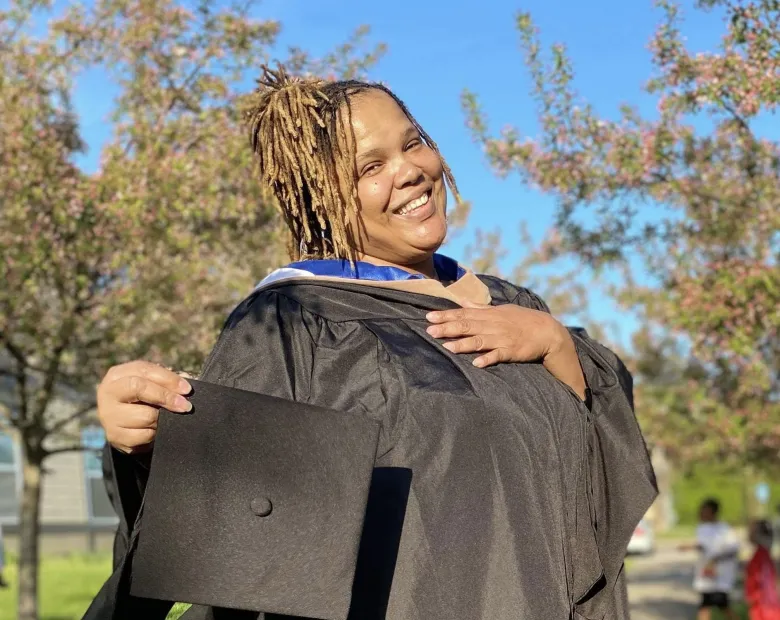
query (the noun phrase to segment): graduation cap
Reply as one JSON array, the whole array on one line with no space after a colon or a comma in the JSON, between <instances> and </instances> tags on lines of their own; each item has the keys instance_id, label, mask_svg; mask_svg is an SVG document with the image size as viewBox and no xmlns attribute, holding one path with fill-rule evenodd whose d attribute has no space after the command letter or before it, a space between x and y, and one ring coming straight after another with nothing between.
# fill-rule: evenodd
<instances>
[{"instance_id":1,"label":"graduation cap","mask_svg":"<svg viewBox=\"0 0 780 620\"><path fill-rule=\"evenodd\" d=\"M191 414L161 413L132 568L130 591L133 596L306 617L339 620L347 617L367 499L378 444L379 424L366 418L250 392L192 380Z\"/></svg>"}]
</instances>

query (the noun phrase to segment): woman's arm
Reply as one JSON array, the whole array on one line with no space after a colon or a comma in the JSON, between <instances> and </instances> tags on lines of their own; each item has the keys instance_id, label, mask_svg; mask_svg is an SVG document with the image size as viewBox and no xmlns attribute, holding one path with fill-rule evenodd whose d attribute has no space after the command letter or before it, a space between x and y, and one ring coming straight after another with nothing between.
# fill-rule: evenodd
<instances>
[{"instance_id":1,"label":"woman's arm","mask_svg":"<svg viewBox=\"0 0 780 620\"><path fill-rule=\"evenodd\" d=\"M216 522L230 523L237 540L250 539L241 529L244 517L230 512L228 504L215 504L209 489L223 488L222 480L273 480L279 485L273 497L276 532L319 532L315 523L305 523L322 517L322 493L338 499L348 495L318 483L316 494L302 495L299 489L317 479L335 462L353 474L349 489L352 496L363 494L363 504L354 500L351 513L342 509L325 516L351 532L340 540L324 568L313 558L311 564L333 605L347 606L372 467L365 466L371 445L375 451L379 427L356 438L334 423L322 415L318 430L321 441L331 452L291 453L268 449L300 440L302 412L296 416L296 403L309 401L316 343L322 320L286 296L267 290L241 304L231 316L205 366L193 398L197 402L195 415L172 418L169 412L160 412L160 428L171 433L158 439L151 471L143 461L148 455L129 454L111 447L106 470L122 520L121 542L126 545L121 561L84 618L100 620L123 608L134 612L126 617L163 618L176 594L195 584L178 582L175 573L155 581L148 578L149 571L126 578L133 566L156 566L169 542L172 548L182 541L175 526L163 525L176 520L166 517L166 510L176 509L169 501L176 493L183 494L198 509L220 517L193 522L203 530L204 546L214 537L207 532ZM204 397L210 383L285 399L276 409L266 402L240 411L227 405L233 424L249 429L260 423L263 432L240 431L226 437L226 426L209 427L209 411L222 411L232 392L220 399ZM187 472L200 472L200 483L182 485L182 478L166 466L178 441L191 441L196 448L209 444L210 461L203 461L201 452L183 464ZM281 607L295 609L303 589L290 588L288 583L268 581L266 590L283 599ZM263 554L289 558L290 535L266 539ZM196 574L199 586L214 593L228 569ZM156 520L155 532L164 542L150 547L139 553L140 541L144 540L144 526ZM250 484L237 485L248 507L258 491ZM218 603L235 607L227 592L219 591ZM218 559L219 553L209 554L206 547L189 551ZM130 595L130 583L141 595ZM332 482L343 487L345 476Z\"/></svg>"},{"instance_id":2,"label":"woman's arm","mask_svg":"<svg viewBox=\"0 0 780 620\"><path fill-rule=\"evenodd\" d=\"M578 356L574 341L566 328L547 312L513 304L506 304L497 306L481 306L429 313L427 317L433 325L427 329L432 337L450 339L442 345L453 353L482 353L474 361L474 366L487 367L498 363L541 362L550 373L567 386L583 401L587 401L587 384Z\"/></svg>"},{"instance_id":3,"label":"woman's arm","mask_svg":"<svg viewBox=\"0 0 780 620\"><path fill-rule=\"evenodd\" d=\"M558 324L550 328L561 335L557 338L553 337L553 344L543 359L543 366L560 381L569 386L590 409L590 394L573 338L569 332L563 325L552 319Z\"/></svg>"},{"instance_id":4,"label":"woman's arm","mask_svg":"<svg viewBox=\"0 0 780 620\"><path fill-rule=\"evenodd\" d=\"M233 311L206 362L200 379L207 382L257 391L292 400L307 396L301 393L302 381L296 381L296 372L303 376L311 373L314 344L309 335L316 318L303 312L300 307L287 299L269 292L251 297L243 302ZM171 371L147 362L137 361L110 370L101 384L98 395L100 418L109 440L104 457L104 480L112 492L112 502L120 517L120 535L128 537L134 526L143 498L148 476L157 424L158 406L175 411L176 383L180 378ZM138 398L139 404L130 404L122 389L125 383L135 385L134 390L144 392ZM139 444L132 433L149 432ZM144 423L148 417L149 424L142 429L128 428ZM290 338L295 338L297 347L288 346ZM186 414L187 405L178 409ZM145 419L134 424L140 416Z\"/></svg>"}]
</instances>

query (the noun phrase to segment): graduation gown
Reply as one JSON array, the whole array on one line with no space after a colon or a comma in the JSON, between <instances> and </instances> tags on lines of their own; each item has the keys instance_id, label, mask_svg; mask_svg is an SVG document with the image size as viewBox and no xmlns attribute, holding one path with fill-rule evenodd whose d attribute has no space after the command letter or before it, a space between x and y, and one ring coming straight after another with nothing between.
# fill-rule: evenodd
<instances>
[{"instance_id":1,"label":"graduation gown","mask_svg":"<svg viewBox=\"0 0 780 620\"><path fill-rule=\"evenodd\" d=\"M256 291L233 311L195 388L193 416L162 414L146 499L148 466L142 459L110 451L111 475L126 546L119 545L116 570L86 613L85 619L164 618L173 600L199 603L184 615L187 620L309 617L330 620L499 620L628 619L623 560L632 531L658 493L646 447L633 412L631 376L617 357L580 330L571 331L592 398L590 408L538 363L504 364L482 370L471 365L474 355L453 355L427 334L426 312L454 308L463 297L548 311L544 302L531 292L495 278L468 274L447 288L433 280L406 282L355 282L331 278L300 278L274 282ZM300 422L322 412L314 433ZM258 494L256 479L273 492ZM252 406L252 392L267 395ZM339 525L334 536L322 524ZM198 390L208 393L205 402L198 401ZM342 421L354 420L354 433Z\"/></svg>"}]
</instances>

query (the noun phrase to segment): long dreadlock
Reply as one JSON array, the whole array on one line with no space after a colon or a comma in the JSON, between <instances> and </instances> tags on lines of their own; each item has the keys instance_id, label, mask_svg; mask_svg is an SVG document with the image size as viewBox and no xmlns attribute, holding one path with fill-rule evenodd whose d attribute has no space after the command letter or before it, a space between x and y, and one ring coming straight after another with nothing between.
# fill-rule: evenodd
<instances>
[{"instance_id":1,"label":"long dreadlock","mask_svg":"<svg viewBox=\"0 0 780 620\"><path fill-rule=\"evenodd\" d=\"M351 80L330 82L317 79L303 79L290 76L281 65L276 71L264 66L255 92L244 112L262 183L273 192L290 233L289 253L292 260L304 258L342 258L355 259L358 246L355 232L349 225L350 213L359 213L354 136L352 132L350 98L359 93L373 89L382 91L391 97L406 115L428 145L441 159L446 181L457 202L461 201L451 170L442 157L436 144L412 116L403 102L384 85Z\"/></svg>"}]
</instances>

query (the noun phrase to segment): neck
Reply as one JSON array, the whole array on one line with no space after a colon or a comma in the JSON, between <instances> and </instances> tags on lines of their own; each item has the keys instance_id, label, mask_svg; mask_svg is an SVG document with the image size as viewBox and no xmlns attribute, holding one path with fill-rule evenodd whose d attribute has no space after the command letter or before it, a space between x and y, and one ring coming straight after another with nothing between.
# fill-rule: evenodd
<instances>
[{"instance_id":1,"label":"neck","mask_svg":"<svg viewBox=\"0 0 780 620\"><path fill-rule=\"evenodd\" d=\"M399 264L366 255L360 255L359 260L378 266L386 266L399 268L414 274L420 274L432 279L438 279L434 264L433 255L418 263L410 264Z\"/></svg>"}]
</instances>

